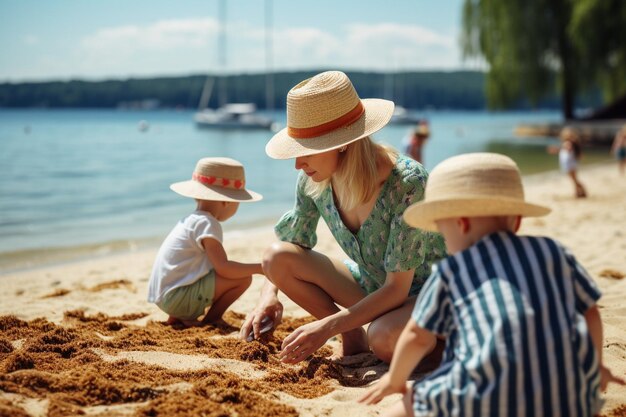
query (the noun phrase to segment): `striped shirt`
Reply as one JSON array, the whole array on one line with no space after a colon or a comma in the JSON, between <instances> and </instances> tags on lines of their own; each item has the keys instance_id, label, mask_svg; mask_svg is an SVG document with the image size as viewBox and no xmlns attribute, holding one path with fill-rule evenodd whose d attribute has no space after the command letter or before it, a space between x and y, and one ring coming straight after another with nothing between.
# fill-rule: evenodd
<instances>
[{"instance_id":1,"label":"striped shirt","mask_svg":"<svg viewBox=\"0 0 626 417\"><path fill-rule=\"evenodd\" d=\"M485 237L469 248L438 263L419 295L412 316L417 325L447 339L442 365L431 374L414 384L414 416L590 416L600 410L598 358L583 315L600 297L600 292L590 276L564 248L550 238L524 237L507 232L500 232Z\"/></svg>"}]
</instances>

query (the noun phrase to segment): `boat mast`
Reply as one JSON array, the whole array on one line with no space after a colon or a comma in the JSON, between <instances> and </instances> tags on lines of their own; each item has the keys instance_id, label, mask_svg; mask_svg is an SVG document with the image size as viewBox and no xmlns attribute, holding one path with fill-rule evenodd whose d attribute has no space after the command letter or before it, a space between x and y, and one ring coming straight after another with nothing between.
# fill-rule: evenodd
<instances>
[{"instance_id":1,"label":"boat mast","mask_svg":"<svg viewBox=\"0 0 626 417\"><path fill-rule=\"evenodd\" d=\"M218 12L219 20L218 56L219 71L218 71L220 79L219 88L219 107L223 107L227 102L227 89L226 66L227 59L226 54L226 21L227 17L226 10L226 0L220 0Z\"/></svg>"},{"instance_id":2,"label":"boat mast","mask_svg":"<svg viewBox=\"0 0 626 417\"><path fill-rule=\"evenodd\" d=\"M270 111L274 109L274 87L273 64L273 8L273 0L265 0L265 39L266 43L265 47L266 57L266 109Z\"/></svg>"}]
</instances>

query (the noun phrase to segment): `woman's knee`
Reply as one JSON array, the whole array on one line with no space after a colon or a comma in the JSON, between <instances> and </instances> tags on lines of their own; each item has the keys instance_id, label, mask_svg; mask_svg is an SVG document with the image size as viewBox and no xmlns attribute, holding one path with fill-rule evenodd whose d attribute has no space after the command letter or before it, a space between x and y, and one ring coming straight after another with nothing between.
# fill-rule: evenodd
<instances>
[{"instance_id":1,"label":"woman's knee","mask_svg":"<svg viewBox=\"0 0 626 417\"><path fill-rule=\"evenodd\" d=\"M390 328L384 320L376 320L370 324L367 332L369 344L374 354L381 360L389 364L393 355L393 351L399 335L395 329Z\"/></svg>"},{"instance_id":2,"label":"woman's knee","mask_svg":"<svg viewBox=\"0 0 626 417\"><path fill-rule=\"evenodd\" d=\"M284 242L274 242L264 253L262 264L263 270L268 278L276 285L278 285L282 279L286 278L286 274L292 261L297 254L298 247L292 243Z\"/></svg>"}]
</instances>

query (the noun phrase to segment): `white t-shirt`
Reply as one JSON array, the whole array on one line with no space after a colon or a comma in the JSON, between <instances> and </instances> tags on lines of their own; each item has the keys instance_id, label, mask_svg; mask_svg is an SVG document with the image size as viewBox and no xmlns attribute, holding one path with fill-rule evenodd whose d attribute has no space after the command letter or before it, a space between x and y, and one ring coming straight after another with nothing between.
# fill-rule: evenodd
<instances>
[{"instance_id":1,"label":"white t-shirt","mask_svg":"<svg viewBox=\"0 0 626 417\"><path fill-rule=\"evenodd\" d=\"M148 302L158 303L167 292L175 288L192 284L210 272L213 266L206 255L201 241L206 238L212 238L222 242L223 236L221 225L210 213L202 211L196 211L178 222L161 245L154 263L149 283Z\"/></svg>"}]
</instances>

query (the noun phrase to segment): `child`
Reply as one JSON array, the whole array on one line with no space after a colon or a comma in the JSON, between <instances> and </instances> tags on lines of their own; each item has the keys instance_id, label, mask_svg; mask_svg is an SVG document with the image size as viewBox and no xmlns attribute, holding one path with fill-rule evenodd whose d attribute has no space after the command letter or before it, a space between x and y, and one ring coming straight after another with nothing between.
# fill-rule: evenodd
<instances>
[{"instance_id":1,"label":"child","mask_svg":"<svg viewBox=\"0 0 626 417\"><path fill-rule=\"evenodd\" d=\"M575 187L575 196L578 198L583 198L587 196L586 191L584 187L577 177L578 162L581 157L581 148L578 135L572 128L566 127L560 133L561 146L559 152L558 152L561 171L569 175L573 182Z\"/></svg>"},{"instance_id":2,"label":"child","mask_svg":"<svg viewBox=\"0 0 626 417\"><path fill-rule=\"evenodd\" d=\"M260 263L246 264L229 260L222 245L222 230L220 222L228 219L236 213L240 202L252 202L261 200L262 196L245 188L244 167L237 161L227 158L204 158L198 161L191 180L175 183L170 186L173 191L183 196L196 199L197 210L180 220L164 241L157 255L150 278L148 300L169 315L168 324L182 323L186 327L219 321L225 311L250 285L252 274L263 274Z\"/></svg>"},{"instance_id":3,"label":"child","mask_svg":"<svg viewBox=\"0 0 626 417\"><path fill-rule=\"evenodd\" d=\"M626 125L621 128L616 135L612 144L611 151L615 156L618 162L619 171L622 176L626 170Z\"/></svg>"},{"instance_id":4,"label":"child","mask_svg":"<svg viewBox=\"0 0 626 417\"><path fill-rule=\"evenodd\" d=\"M550 212L548 208L526 202L518 169L510 158L499 154L477 153L453 157L443 162L433 170L427 182L424 200L407 208L403 218L412 226L441 232L451 255L437 264L417 299L412 316L399 339L388 373L359 400L372 405L391 393L405 393L404 400L396 405L387 415L528 416L589 416L600 411L599 389L609 382L622 382L602 366L602 326L596 302L601 295L594 282L569 252L550 238L516 236L522 216L541 216ZM439 368L409 388L405 384L412 370L436 343L437 337L446 339L444 358Z\"/></svg>"},{"instance_id":5,"label":"child","mask_svg":"<svg viewBox=\"0 0 626 417\"><path fill-rule=\"evenodd\" d=\"M409 138L405 145L404 152L413 159L419 163L423 164L422 150L424 145L429 137L429 129L427 121L421 121L416 127Z\"/></svg>"}]
</instances>

